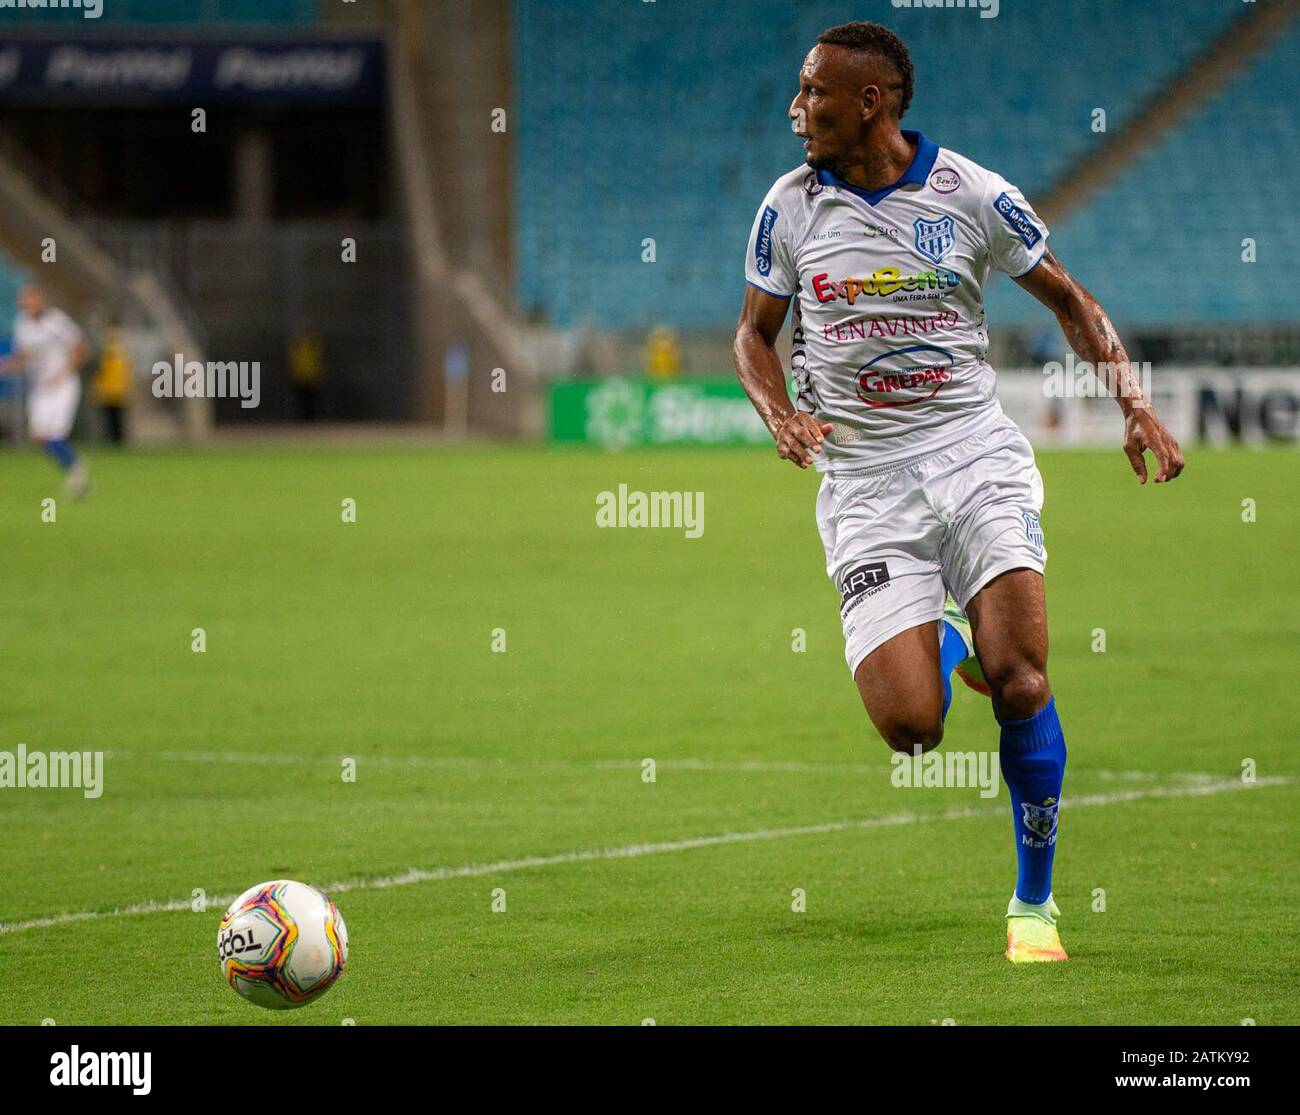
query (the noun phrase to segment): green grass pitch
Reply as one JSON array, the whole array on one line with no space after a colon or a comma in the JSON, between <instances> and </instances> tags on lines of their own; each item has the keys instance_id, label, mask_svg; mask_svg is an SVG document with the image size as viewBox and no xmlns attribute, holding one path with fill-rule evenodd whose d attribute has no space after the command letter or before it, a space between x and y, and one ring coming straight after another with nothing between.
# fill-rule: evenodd
<instances>
[{"instance_id":1,"label":"green grass pitch","mask_svg":"<svg viewBox=\"0 0 1300 1115\"><path fill-rule=\"evenodd\" d=\"M1070 964L1014 968L1001 955L1014 863L1006 788L990 802L971 790L897 789L843 664L837 611L812 517L816 481L763 452L411 448L93 453L98 490L83 504L58 499L56 523L41 522L40 499L59 495L53 467L32 453L5 456L0 494L1 749L108 751L102 799L71 790L0 789L0 1024L56 1024L715 1023L1297 1023L1300 591L1296 571L1300 457L1291 452L1194 452L1176 485L1139 488L1120 452L1043 454L1053 680L1070 748L1055 881ZM214 949L220 899L276 876L334 885L353 943L340 984L305 1010L275 1014L244 1003L221 981ZM705 492L705 534L595 527L596 494L619 485ZM958 687L944 749L997 750L988 702ZM213 899L206 910L123 912L136 904L188 902L197 888ZM357 523L340 521L345 498L357 500ZM1258 782L1242 785L1242 761L1253 760ZM1242 522L1242 500L1254 499L1258 521Z\"/></svg>"}]
</instances>

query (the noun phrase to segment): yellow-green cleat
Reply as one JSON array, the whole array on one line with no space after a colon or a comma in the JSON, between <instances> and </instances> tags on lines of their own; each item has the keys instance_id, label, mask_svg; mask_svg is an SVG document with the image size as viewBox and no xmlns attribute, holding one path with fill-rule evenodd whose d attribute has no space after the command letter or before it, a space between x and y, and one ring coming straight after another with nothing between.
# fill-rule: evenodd
<instances>
[{"instance_id":1,"label":"yellow-green cleat","mask_svg":"<svg viewBox=\"0 0 1300 1115\"><path fill-rule=\"evenodd\" d=\"M969 620L949 594L946 598L943 620L953 626L961 636L968 652L967 657L955 666L954 671L968 687L986 696L990 696L990 690L986 682L974 650L973 638Z\"/></svg>"},{"instance_id":2,"label":"yellow-green cleat","mask_svg":"<svg viewBox=\"0 0 1300 1115\"><path fill-rule=\"evenodd\" d=\"M1013 963L1037 963L1069 960L1061 943L1055 922L1061 913L1052 898L1039 905L1026 904L1013 895L1007 914L1007 945L1005 956Z\"/></svg>"}]
</instances>

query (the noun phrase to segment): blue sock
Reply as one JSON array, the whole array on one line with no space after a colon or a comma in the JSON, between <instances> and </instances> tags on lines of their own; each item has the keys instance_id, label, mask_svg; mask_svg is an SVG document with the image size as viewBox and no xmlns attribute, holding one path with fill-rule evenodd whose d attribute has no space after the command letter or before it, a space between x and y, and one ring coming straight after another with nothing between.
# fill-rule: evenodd
<instances>
[{"instance_id":1,"label":"blue sock","mask_svg":"<svg viewBox=\"0 0 1300 1115\"><path fill-rule=\"evenodd\" d=\"M1000 764L1011 798L1018 862L1017 897L1024 903L1041 904L1051 895L1051 873L1056 840L1057 820L1066 755L1065 741L1053 698L1037 714L1025 720L1001 720Z\"/></svg>"},{"instance_id":2,"label":"blue sock","mask_svg":"<svg viewBox=\"0 0 1300 1115\"><path fill-rule=\"evenodd\" d=\"M940 645L940 670L944 693L943 715L945 719L952 700L951 673L956 666L968 656L966 645L958 631L949 623L945 621L942 627L942 635Z\"/></svg>"},{"instance_id":3,"label":"blue sock","mask_svg":"<svg viewBox=\"0 0 1300 1115\"><path fill-rule=\"evenodd\" d=\"M45 448L64 470L69 469L74 464L76 456L70 442L65 439L53 439L45 442Z\"/></svg>"}]
</instances>

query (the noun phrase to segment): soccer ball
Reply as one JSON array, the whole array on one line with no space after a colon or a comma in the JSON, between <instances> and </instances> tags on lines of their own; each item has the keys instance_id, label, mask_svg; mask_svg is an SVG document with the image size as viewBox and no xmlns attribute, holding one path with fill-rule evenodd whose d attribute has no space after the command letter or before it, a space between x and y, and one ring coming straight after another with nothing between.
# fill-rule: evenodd
<instances>
[{"instance_id":1,"label":"soccer ball","mask_svg":"<svg viewBox=\"0 0 1300 1115\"><path fill-rule=\"evenodd\" d=\"M217 951L224 976L235 991L254 1004L271 1009L295 1009L322 996L341 974L348 957L348 937L344 920L331 900L317 889L295 881L275 880L254 886L235 899L221 920L217 941Z\"/></svg>"}]
</instances>

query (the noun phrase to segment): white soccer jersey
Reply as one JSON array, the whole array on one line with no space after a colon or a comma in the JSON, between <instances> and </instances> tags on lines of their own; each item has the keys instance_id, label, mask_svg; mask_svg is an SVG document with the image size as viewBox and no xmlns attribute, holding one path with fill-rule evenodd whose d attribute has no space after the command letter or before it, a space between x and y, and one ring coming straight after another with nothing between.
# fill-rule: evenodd
<instances>
[{"instance_id":1,"label":"white soccer jersey","mask_svg":"<svg viewBox=\"0 0 1300 1115\"><path fill-rule=\"evenodd\" d=\"M874 470L934 453L996 422L1002 415L994 390L995 372L986 362L987 338L982 290L991 266L1017 277L1035 267L1045 253L1048 231L1017 189L996 174L910 130L902 133L917 150L906 173L892 186L866 192L826 172L801 167L779 178L761 205L749 240L746 281L772 295L795 298L791 362L799 407L834 426L822 453L813 457L820 472L850 473Z\"/></svg>"},{"instance_id":2,"label":"white soccer jersey","mask_svg":"<svg viewBox=\"0 0 1300 1115\"><path fill-rule=\"evenodd\" d=\"M13 337L14 348L25 357L27 370L31 376L33 389L39 391L53 386L66 376L76 372L72 359L73 352L83 337L82 331L64 312L54 307L47 307L38 319L22 311L16 316Z\"/></svg>"}]
</instances>

